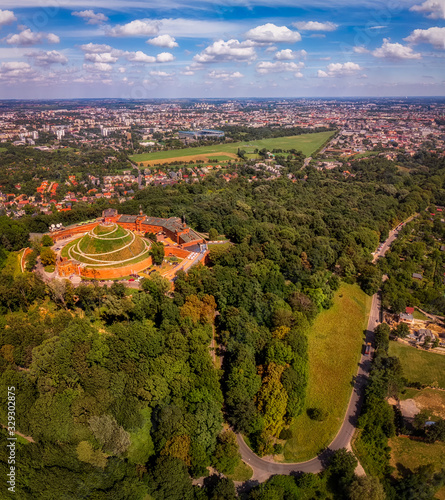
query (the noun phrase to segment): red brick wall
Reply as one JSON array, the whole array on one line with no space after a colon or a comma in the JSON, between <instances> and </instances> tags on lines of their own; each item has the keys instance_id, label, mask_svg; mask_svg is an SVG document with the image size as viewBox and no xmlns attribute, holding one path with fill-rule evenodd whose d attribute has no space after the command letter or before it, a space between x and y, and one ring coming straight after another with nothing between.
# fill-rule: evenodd
<instances>
[{"instance_id":1,"label":"red brick wall","mask_svg":"<svg viewBox=\"0 0 445 500\"><path fill-rule=\"evenodd\" d=\"M177 247L165 247L165 254L166 256L173 255L183 259L188 257L190 254L190 252Z\"/></svg>"},{"instance_id":2,"label":"red brick wall","mask_svg":"<svg viewBox=\"0 0 445 500\"><path fill-rule=\"evenodd\" d=\"M95 222L93 223L87 224L54 232L52 233L48 233L54 242L71 237L72 236L81 234L86 233L98 225L99 225L99 222Z\"/></svg>"},{"instance_id":3,"label":"red brick wall","mask_svg":"<svg viewBox=\"0 0 445 500\"><path fill-rule=\"evenodd\" d=\"M122 267L110 268L103 269L97 268L81 268L81 277L93 278L101 280L104 279L117 278L125 276L142 271L152 265L152 259L150 255L147 259L137 263Z\"/></svg>"}]
</instances>

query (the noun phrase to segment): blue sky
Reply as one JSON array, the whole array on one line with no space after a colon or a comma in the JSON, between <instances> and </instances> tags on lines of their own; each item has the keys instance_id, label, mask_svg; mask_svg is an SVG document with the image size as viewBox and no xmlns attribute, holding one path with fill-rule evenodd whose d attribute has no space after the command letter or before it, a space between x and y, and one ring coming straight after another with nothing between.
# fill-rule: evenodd
<instances>
[{"instance_id":1,"label":"blue sky","mask_svg":"<svg viewBox=\"0 0 445 500\"><path fill-rule=\"evenodd\" d=\"M191 97L266 97L431 96L445 95L445 0L390 0L385 2L342 0L275 0L271 8L271 0L221 0L217 2L177 0L0 0L0 98L57 98L100 97L136 98Z\"/></svg>"}]
</instances>

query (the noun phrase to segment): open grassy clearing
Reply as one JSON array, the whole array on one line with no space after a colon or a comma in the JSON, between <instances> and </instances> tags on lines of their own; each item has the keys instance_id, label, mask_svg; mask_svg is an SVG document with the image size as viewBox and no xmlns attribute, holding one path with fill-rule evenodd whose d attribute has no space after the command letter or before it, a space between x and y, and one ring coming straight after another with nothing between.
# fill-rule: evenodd
<instances>
[{"instance_id":1,"label":"open grassy clearing","mask_svg":"<svg viewBox=\"0 0 445 500\"><path fill-rule=\"evenodd\" d=\"M294 436L285 445L284 456L287 461L302 461L311 459L332 441L340 428L347 408L352 389L351 382L357 370L357 365L360 358L364 331L366 329L371 300L358 286L343 284L335 296L333 308L319 314L311 328L308 335L309 345L309 381L305 409L302 414L293 421L291 427ZM328 416L324 422L312 421L307 415L306 410L312 407L318 407L328 412Z\"/></svg>"},{"instance_id":2,"label":"open grassy clearing","mask_svg":"<svg viewBox=\"0 0 445 500\"><path fill-rule=\"evenodd\" d=\"M400 359L403 369L404 376L411 382L417 382L428 385L445 388L445 356L432 352L427 352L419 350L413 347L396 342L390 342L389 355L396 356Z\"/></svg>"},{"instance_id":3,"label":"open grassy clearing","mask_svg":"<svg viewBox=\"0 0 445 500\"><path fill-rule=\"evenodd\" d=\"M243 481L241 482L247 481L252 477L253 473L253 471L251 467L241 460L240 460L238 464L235 468L234 473L227 476L230 479L234 481Z\"/></svg>"},{"instance_id":4,"label":"open grassy clearing","mask_svg":"<svg viewBox=\"0 0 445 500\"><path fill-rule=\"evenodd\" d=\"M391 466L395 467L394 476L400 478L400 466L408 468L412 470L419 466L424 465L432 464L437 472L442 468L445 461L445 443L439 442L432 444L414 440L404 437L395 437L389 440L389 445L391 449L391 458L390 462Z\"/></svg>"},{"instance_id":5,"label":"open grassy clearing","mask_svg":"<svg viewBox=\"0 0 445 500\"><path fill-rule=\"evenodd\" d=\"M157 160L169 160L186 161L192 157L203 155L208 158L214 158L216 154L219 156L226 155L236 157L238 149L242 149L249 153L253 153L254 149L282 149L287 150L294 149L302 151L307 157L326 142L335 132L320 132L312 134L304 134L296 136L284 137L246 142L239 142L224 144L219 144L194 148L190 148L139 154L130 157L133 161L140 162L153 162Z\"/></svg>"},{"instance_id":6,"label":"open grassy clearing","mask_svg":"<svg viewBox=\"0 0 445 500\"><path fill-rule=\"evenodd\" d=\"M23 250L18 252L8 252L8 254L3 268L6 274L11 275L11 274L15 277L21 273L21 258L23 254Z\"/></svg>"},{"instance_id":7,"label":"open grassy clearing","mask_svg":"<svg viewBox=\"0 0 445 500\"><path fill-rule=\"evenodd\" d=\"M417 405L421 409L425 409L429 410L433 414L442 418L445 418L445 392L440 390L432 389L427 388L427 389L418 390L413 388L408 388L405 393L401 397L401 399L414 399Z\"/></svg>"},{"instance_id":8,"label":"open grassy clearing","mask_svg":"<svg viewBox=\"0 0 445 500\"><path fill-rule=\"evenodd\" d=\"M424 314L417 310L415 310L413 314L414 319L422 320L427 321L430 319Z\"/></svg>"},{"instance_id":9,"label":"open grassy clearing","mask_svg":"<svg viewBox=\"0 0 445 500\"><path fill-rule=\"evenodd\" d=\"M0 153L7 151L7 148L1 147L0 148Z\"/></svg>"}]
</instances>

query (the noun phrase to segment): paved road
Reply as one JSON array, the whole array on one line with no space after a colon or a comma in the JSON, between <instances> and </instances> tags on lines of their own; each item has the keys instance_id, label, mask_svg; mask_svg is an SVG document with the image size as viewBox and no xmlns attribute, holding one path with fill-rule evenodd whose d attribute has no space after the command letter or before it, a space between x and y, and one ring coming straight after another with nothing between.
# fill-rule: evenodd
<instances>
[{"instance_id":1,"label":"paved road","mask_svg":"<svg viewBox=\"0 0 445 500\"><path fill-rule=\"evenodd\" d=\"M413 219L419 215L415 214L410 217L398 226L389 232L389 236L386 241L382 244L381 248L374 255L373 262L376 262L380 257L384 256L389 249L391 245L397 237L400 230L405 224L409 222Z\"/></svg>"},{"instance_id":2,"label":"paved road","mask_svg":"<svg viewBox=\"0 0 445 500\"><path fill-rule=\"evenodd\" d=\"M323 468L324 464L333 451L343 448L349 449L363 401L365 388L371 367L371 362L373 351L373 347L369 356L362 354L360 359L352 393L343 423L337 435L327 449L320 455L309 461L297 463L278 463L262 459L250 450L240 434L236 435L242 459L251 466L254 472L251 480L261 482L265 481L274 474L288 474L302 472L319 473ZM372 303L366 333L365 341L374 344L374 329L381 320L381 299L380 292L372 296ZM389 236L380 249L374 256L374 262L384 255L398 235L399 229L395 228L390 232ZM419 215L415 214L406 220L403 225Z\"/></svg>"},{"instance_id":3,"label":"paved road","mask_svg":"<svg viewBox=\"0 0 445 500\"><path fill-rule=\"evenodd\" d=\"M306 158L305 157L303 165L300 170L302 170L307 167L312 159L312 157L310 156Z\"/></svg>"},{"instance_id":4,"label":"paved road","mask_svg":"<svg viewBox=\"0 0 445 500\"><path fill-rule=\"evenodd\" d=\"M363 401L364 393L364 388L366 384L371 366L371 361L372 353L368 356L362 354L354 384L354 387L343 423L337 435L329 446L327 450L317 457L309 461L297 463L278 463L272 462L262 459L252 452L243 439L241 435L237 435L238 442L242 459L251 466L254 472L252 479L261 482L265 481L274 474L288 474L302 472L318 473L323 469L324 465L329 458L333 451L343 448L349 448ZM381 319L380 314L380 296L376 293L372 298L372 302L365 342L373 342L374 338L373 330Z\"/></svg>"}]
</instances>

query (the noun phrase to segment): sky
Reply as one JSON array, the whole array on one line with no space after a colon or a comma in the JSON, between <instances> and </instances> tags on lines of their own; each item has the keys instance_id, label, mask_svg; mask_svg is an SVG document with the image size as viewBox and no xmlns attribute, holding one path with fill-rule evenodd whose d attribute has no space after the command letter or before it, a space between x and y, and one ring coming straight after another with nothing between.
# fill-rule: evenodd
<instances>
[{"instance_id":1,"label":"sky","mask_svg":"<svg viewBox=\"0 0 445 500\"><path fill-rule=\"evenodd\" d=\"M221 0L217 2L197 0L0 0L0 98L38 99L61 98L188 98L406 96L445 96L445 0Z\"/></svg>"}]
</instances>

